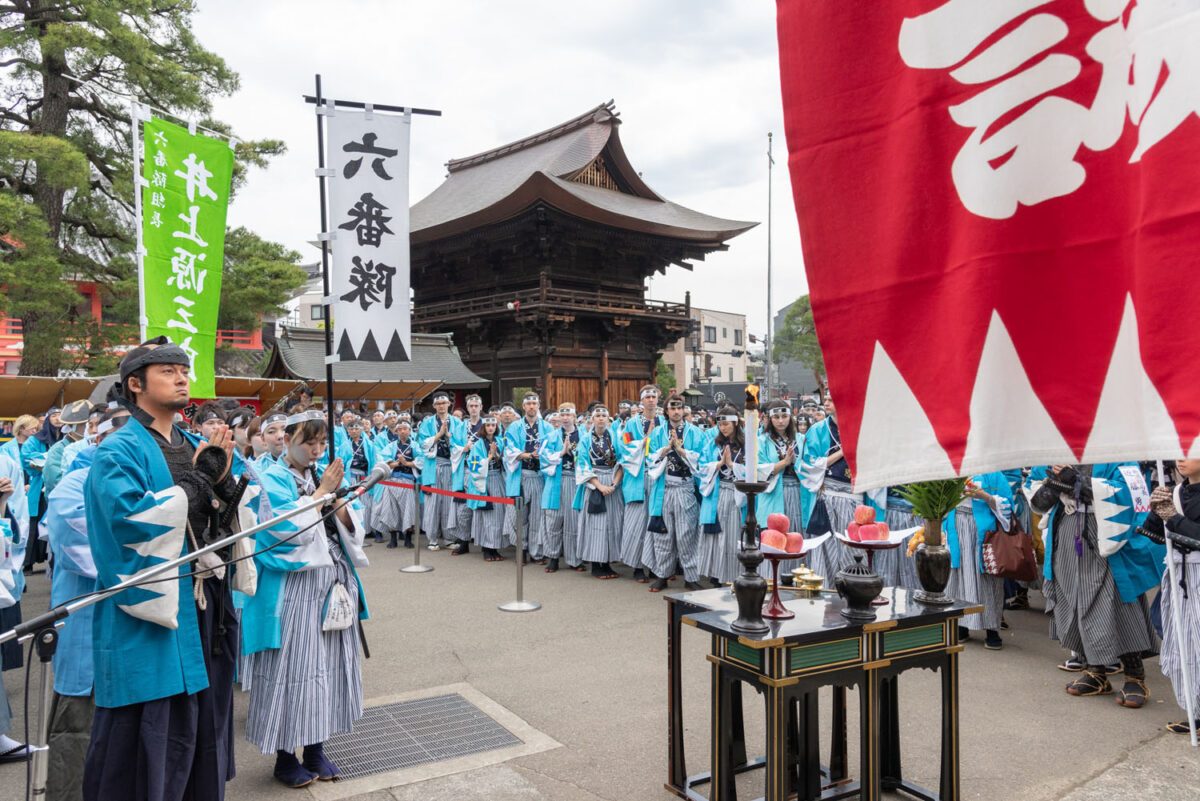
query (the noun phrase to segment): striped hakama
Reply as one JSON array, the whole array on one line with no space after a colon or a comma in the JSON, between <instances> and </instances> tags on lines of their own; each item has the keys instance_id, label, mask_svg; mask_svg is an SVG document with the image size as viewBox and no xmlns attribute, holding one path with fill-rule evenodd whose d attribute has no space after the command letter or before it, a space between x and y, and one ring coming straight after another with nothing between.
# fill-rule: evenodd
<instances>
[{"instance_id":1,"label":"striped hakama","mask_svg":"<svg viewBox=\"0 0 1200 801\"><path fill-rule=\"evenodd\" d=\"M377 531L406 531L415 525L416 511L415 490L382 484L382 497L375 505L375 525ZM415 479L410 475L393 475L390 481L395 482L413 484Z\"/></svg>"},{"instance_id":2,"label":"striped hakama","mask_svg":"<svg viewBox=\"0 0 1200 801\"><path fill-rule=\"evenodd\" d=\"M851 492L851 487L848 483L826 477L821 495L825 502L832 531L846 532L849 524L853 520L854 510L861 502L861 495ZM810 568L825 579L825 586L832 587L834 578L839 571L854 562L850 547L831 537L819 548L808 556Z\"/></svg>"},{"instance_id":3,"label":"striped hakama","mask_svg":"<svg viewBox=\"0 0 1200 801\"><path fill-rule=\"evenodd\" d=\"M740 572L740 563L736 560L743 525L741 508L737 502L737 492L732 481L720 480L718 486L717 523L722 531L714 533L700 532L699 537L699 559L698 568L700 575L713 578L723 583L731 582Z\"/></svg>"},{"instance_id":4,"label":"striped hakama","mask_svg":"<svg viewBox=\"0 0 1200 801\"><path fill-rule=\"evenodd\" d=\"M541 508L541 497L544 486L544 476L537 470L527 470L522 467L520 479L521 495L524 501L523 509L518 510L515 506L511 507L514 511L512 516L506 516L505 531L509 544L516 545L516 515L521 514L522 532L525 547L532 559L540 559L543 555L545 535L544 530L545 517Z\"/></svg>"},{"instance_id":5,"label":"striped hakama","mask_svg":"<svg viewBox=\"0 0 1200 801\"><path fill-rule=\"evenodd\" d=\"M803 532L801 524L803 519L800 482L792 471L788 469L780 479L783 483L784 513L788 518L792 530ZM779 575L790 574L791 570L799 566L807 559L811 563L813 556L832 545L838 545L831 539L804 559L789 559L779 562ZM772 564L765 558L758 568L758 573L765 578L773 578ZM826 579L826 586L832 586L832 578ZM765 520L759 520L759 526L765 526Z\"/></svg>"},{"instance_id":6,"label":"striped hakama","mask_svg":"<svg viewBox=\"0 0 1200 801\"><path fill-rule=\"evenodd\" d=\"M474 509L470 531L472 539L479 548L500 549L507 545L503 529L505 517L505 510L513 508L509 505L492 502L489 509ZM504 497L505 481L503 472L499 469L489 469L486 479L486 494L492 497Z\"/></svg>"},{"instance_id":7,"label":"striped hakama","mask_svg":"<svg viewBox=\"0 0 1200 801\"><path fill-rule=\"evenodd\" d=\"M266 754L324 742L330 735L351 730L362 714L362 688L358 625L338 631L321 631L324 606L335 581L343 583L352 603L355 620L358 614L358 586L339 546L329 543L335 565L287 573L280 612L281 647L247 655L245 679L249 682L250 700L247 718L247 739Z\"/></svg>"},{"instance_id":8,"label":"striped hakama","mask_svg":"<svg viewBox=\"0 0 1200 801\"><path fill-rule=\"evenodd\" d=\"M620 554L619 560L633 569L645 568L653 571L655 563L653 535L648 531L649 518L646 504L652 494L654 482L648 475L648 471L643 467L644 501L624 502Z\"/></svg>"},{"instance_id":9,"label":"striped hakama","mask_svg":"<svg viewBox=\"0 0 1200 801\"><path fill-rule=\"evenodd\" d=\"M452 497L425 492L422 514L422 526L431 546L436 544L439 538L449 543L457 540L457 513ZM439 456L436 460L435 489L452 490L453 471L450 460Z\"/></svg>"},{"instance_id":10,"label":"striped hakama","mask_svg":"<svg viewBox=\"0 0 1200 801\"><path fill-rule=\"evenodd\" d=\"M581 510L577 512L578 554L579 561L602 565L619 559L623 517L623 502L619 483L613 492L605 498L605 511L601 514L589 514L587 511L591 496L597 491L586 486ZM598 483L609 485L613 484L614 467L592 467Z\"/></svg>"},{"instance_id":11,"label":"striped hakama","mask_svg":"<svg viewBox=\"0 0 1200 801\"><path fill-rule=\"evenodd\" d=\"M473 521L473 510L466 505L465 499L453 498L452 504L455 510L455 536L461 541L468 541L471 536Z\"/></svg>"},{"instance_id":12,"label":"striped hakama","mask_svg":"<svg viewBox=\"0 0 1200 801\"><path fill-rule=\"evenodd\" d=\"M1131 653L1150 656L1157 652L1158 640L1149 617L1149 604L1144 594L1134 602L1122 602L1107 560L1096 552L1096 520L1089 507L1083 506L1081 511L1068 515L1062 507L1055 516L1055 530L1052 540L1053 582L1045 585L1044 590L1053 594L1054 632L1062 646L1081 655L1088 665L1103 665L1117 662L1122 654ZM1083 543L1077 554L1076 532Z\"/></svg>"},{"instance_id":13,"label":"striped hakama","mask_svg":"<svg viewBox=\"0 0 1200 801\"><path fill-rule=\"evenodd\" d=\"M666 533L651 533L654 550L654 572L659 578L672 576L677 560L683 570L685 581L696 582L699 578L699 504L696 497L694 480L690 477L682 478L668 474L665 478L662 518L666 529Z\"/></svg>"},{"instance_id":14,"label":"striped hakama","mask_svg":"<svg viewBox=\"0 0 1200 801\"><path fill-rule=\"evenodd\" d=\"M1183 659L1187 660L1193 688L1193 710L1200 710L1200 616L1200 553L1189 554L1187 563L1183 564L1177 551L1174 556L1177 567L1177 574L1188 587L1187 596L1180 598L1180 626L1176 628L1173 607L1173 594L1178 588L1171 585L1169 570L1164 572L1161 583L1162 615L1164 632L1160 657L1160 667L1163 673L1171 682L1178 705L1183 710L1187 710L1187 695L1183 679Z\"/></svg>"},{"instance_id":15,"label":"striped hakama","mask_svg":"<svg viewBox=\"0 0 1200 801\"><path fill-rule=\"evenodd\" d=\"M908 540L896 549L875 553L875 570L883 577L885 586L894 586L912 589L922 589L917 571L915 559L907 555ZM892 531L900 531L921 526L921 521L913 515L911 505L898 499L889 498L885 518L887 524ZM889 573L884 572L885 565Z\"/></svg>"},{"instance_id":16,"label":"striped hakama","mask_svg":"<svg viewBox=\"0 0 1200 801\"><path fill-rule=\"evenodd\" d=\"M978 531L970 503L958 506L955 519L960 556L958 568L952 568L945 593L953 599L983 605L983 612L964 616L957 624L972 630L999 631L1004 601L1004 578L981 573L979 566L979 554Z\"/></svg>"},{"instance_id":17,"label":"striped hakama","mask_svg":"<svg viewBox=\"0 0 1200 801\"><path fill-rule=\"evenodd\" d=\"M577 513L573 508L574 498L576 490L575 471L571 469L562 469L559 504L558 510L544 509L547 544L545 556L555 558L562 556L569 567L577 567L580 563L578 556L578 528Z\"/></svg>"}]
</instances>

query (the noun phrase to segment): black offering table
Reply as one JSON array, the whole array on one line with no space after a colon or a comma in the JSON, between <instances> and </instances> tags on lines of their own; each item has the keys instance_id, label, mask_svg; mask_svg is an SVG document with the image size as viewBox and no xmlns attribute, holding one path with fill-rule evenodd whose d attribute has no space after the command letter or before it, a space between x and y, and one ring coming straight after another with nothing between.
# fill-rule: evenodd
<instances>
[{"instance_id":1,"label":"black offering table","mask_svg":"<svg viewBox=\"0 0 1200 801\"><path fill-rule=\"evenodd\" d=\"M769 631L760 635L738 634L730 628L738 613L736 601L726 588L667 595L669 670L669 774L666 788L687 799L705 799L692 788L710 782L709 801L734 800L736 774L761 767L766 769L766 801L859 798L877 801L883 789L903 791L919 799L953 801L959 800L958 737L957 619L979 610L966 602L937 607L917 604L910 589L886 588L883 595L890 603L878 608L875 621L852 622L841 615L845 603L838 596L784 601L796 618L768 621ZM897 684L899 674L914 667L942 671L942 732L940 786L937 794L902 779ZM706 657L712 664L712 771L687 776L684 761L680 638L682 622L712 634L711 653ZM766 757L750 762L746 759L741 709L741 682L762 693L766 703ZM857 685L860 696L860 780L847 779L845 691ZM828 767L820 765L816 693L822 686L833 686L832 750Z\"/></svg>"}]
</instances>

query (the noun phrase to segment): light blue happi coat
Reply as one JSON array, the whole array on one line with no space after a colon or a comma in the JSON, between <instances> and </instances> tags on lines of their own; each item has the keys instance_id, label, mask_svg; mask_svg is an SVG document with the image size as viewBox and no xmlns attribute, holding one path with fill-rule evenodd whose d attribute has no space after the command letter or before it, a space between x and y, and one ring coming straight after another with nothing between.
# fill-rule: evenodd
<instances>
[{"instance_id":1,"label":"light blue happi coat","mask_svg":"<svg viewBox=\"0 0 1200 801\"><path fill-rule=\"evenodd\" d=\"M545 477L545 483L542 495L542 509L558 510L561 502L562 462L562 450L564 446L565 438L563 429L551 426L552 432L548 438L542 441L539 451L540 470ZM578 454L585 441L586 433L577 426L576 431L579 435L579 440L576 446L575 455L578 461Z\"/></svg>"},{"instance_id":2,"label":"light blue happi coat","mask_svg":"<svg viewBox=\"0 0 1200 801\"><path fill-rule=\"evenodd\" d=\"M284 585L287 573L333 565L326 539L326 531L319 508L304 511L255 535L258 586L255 595L247 598L242 617L243 653L248 654L281 647L282 642L282 610ZM278 516L310 502L309 498L300 496L295 479L283 460L271 465L258 477L273 516ZM339 542L358 584L360 619L368 619L365 595L357 574L354 554L358 552L341 523L337 521ZM362 522L357 509L352 509L351 516L361 538ZM318 483L325 469L317 464L315 470ZM344 476L342 486L350 486Z\"/></svg>"},{"instance_id":3,"label":"light blue happi coat","mask_svg":"<svg viewBox=\"0 0 1200 801\"><path fill-rule=\"evenodd\" d=\"M436 414L423 418L417 430L416 439L418 456L416 460L420 466L421 480L422 486L434 486L436 482L436 443L434 439L440 428ZM452 490L462 491L464 478L464 464L468 434L468 428L465 423L452 415L448 415L448 431L450 443L450 457L452 472Z\"/></svg>"},{"instance_id":4,"label":"light blue happi coat","mask_svg":"<svg viewBox=\"0 0 1200 801\"><path fill-rule=\"evenodd\" d=\"M7 477L12 481L14 489L7 502L7 510L14 524L6 524L5 532L4 551L0 553L0 608L11 606L21 599L25 585L23 569L24 558L30 533L30 521L28 497L25 490L25 481L20 459L20 453L14 438L0 448L0 477Z\"/></svg>"},{"instance_id":5,"label":"light blue happi coat","mask_svg":"<svg viewBox=\"0 0 1200 801\"><path fill-rule=\"evenodd\" d=\"M49 495L47 510L41 522L54 558L54 569L51 575L51 606L56 606L89 593L95 589L97 572L88 538L85 507L85 486L91 469L90 464L97 448L91 446L74 459L74 468L63 475ZM64 621L53 663L55 692L67 696L90 696L93 688L93 627L94 607L85 607L73 613Z\"/></svg>"},{"instance_id":6,"label":"light blue happi coat","mask_svg":"<svg viewBox=\"0 0 1200 801\"><path fill-rule=\"evenodd\" d=\"M97 572L97 588L110 587L139 571L180 556L186 551L187 498L183 489L175 485L155 437L134 417L121 428L108 436L98 448L84 489L87 531ZM179 566L180 579L130 589L94 605L93 648L95 699L97 707L119 707L202 690L209 686L200 639L191 577L183 578L191 566ZM195 446L199 438L181 431Z\"/></svg>"},{"instance_id":7,"label":"light blue happi coat","mask_svg":"<svg viewBox=\"0 0 1200 801\"><path fill-rule=\"evenodd\" d=\"M971 480L978 487L993 497L992 503L977 499L971 500L971 514L976 526L977 550L977 569L983 573L983 544L987 534L999 528L1007 532L1011 526L1013 503L1011 484L1002 471L971 476ZM961 511L956 508L950 512L945 521L945 541L951 553L951 568L959 568L961 564L961 549L957 528L957 518Z\"/></svg>"},{"instance_id":8,"label":"light blue happi coat","mask_svg":"<svg viewBox=\"0 0 1200 801\"><path fill-rule=\"evenodd\" d=\"M644 418L641 414L630 417L614 436L614 442L617 447L618 463L623 467L622 486L623 500L627 503L636 502L645 500L645 480L642 473L647 460L647 450L649 445L645 432ZM665 418L658 413L653 431L657 431L666 424Z\"/></svg>"},{"instance_id":9,"label":"light blue happi coat","mask_svg":"<svg viewBox=\"0 0 1200 801\"><path fill-rule=\"evenodd\" d=\"M828 464L827 456L832 442L832 434L827 417L813 425L805 434L800 468L798 472L802 486L809 491L802 494L803 523L806 529L823 483ZM875 509L878 520L883 520L886 516L888 487L880 487L861 493L860 502Z\"/></svg>"},{"instance_id":10,"label":"light blue happi coat","mask_svg":"<svg viewBox=\"0 0 1200 801\"><path fill-rule=\"evenodd\" d=\"M650 437L650 452L646 460L646 468L654 482L646 513L651 516L661 516L665 491L671 422L667 421L665 425L654 429ZM685 422L682 443L684 458L691 472L693 483L698 486L700 453L705 444L702 432L696 426Z\"/></svg>"},{"instance_id":11,"label":"light blue happi coat","mask_svg":"<svg viewBox=\"0 0 1200 801\"><path fill-rule=\"evenodd\" d=\"M1136 535L1136 531L1144 522L1149 512L1135 510L1127 476L1122 471L1123 466L1131 474L1140 472L1137 463L1099 463L1092 466L1091 488L1093 493L1093 511L1097 524L1097 548L1100 555L1106 558L1122 601L1126 603L1135 602L1143 594L1160 585L1165 565L1166 546L1155 543L1147 537ZM1045 540L1044 579L1053 580L1053 541L1055 520L1061 506L1055 506L1048 515L1048 525L1044 532ZM1025 485L1027 497L1031 499L1047 476L1047 467L1033 467Z\"/></svg>"},{"instance_id":12,"label":"light blue happi coat","mask_svg":"<svg viewBox=\"0 0 1200 801\"><path fill-rule=\"evenodd\" d=\"M519 456L525 450L527 421L524 416L509 425L505 433L503 454L506 482L506 493L508 497L518 497L521 493L521 473L524 468ZM538 430L539 456L556 430L539 415L536 419L536 426ZM543 494L550 489L548 482ZM561 485L555 484L556 489Z\"/></svg>"}]
</instances>

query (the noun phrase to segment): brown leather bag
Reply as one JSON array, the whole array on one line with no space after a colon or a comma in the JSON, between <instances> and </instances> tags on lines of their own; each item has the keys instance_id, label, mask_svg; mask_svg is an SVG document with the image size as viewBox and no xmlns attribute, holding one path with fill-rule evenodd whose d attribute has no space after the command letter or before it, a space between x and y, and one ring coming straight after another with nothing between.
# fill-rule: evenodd
<instances>
[{"instance_id":1,"label":"brown leather bag","mask_svg":"<svg viewBox=\"0 0 1200 801\"><path fill-rule=\"evenodd\" d=\"M1018 521L1014 520L1009 533L998 528L985 535L981 560L984 573L1018 581L1035 581L1037 574L1037 564L1032 537L1022 529Z\"/></svg>"}]
</instances>

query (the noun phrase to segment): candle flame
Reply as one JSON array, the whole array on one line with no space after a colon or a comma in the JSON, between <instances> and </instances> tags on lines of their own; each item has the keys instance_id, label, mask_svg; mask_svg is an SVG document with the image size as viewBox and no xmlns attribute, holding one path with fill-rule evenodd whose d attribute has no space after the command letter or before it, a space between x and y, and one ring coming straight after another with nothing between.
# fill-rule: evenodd
<instances>
[{"instance_id":1,"label":"candle flame","mask_svg":"<svg viewBox=\"0 0 1200 801\"><path fill-rule=\"evenodd\" d=\"M746 397L745 402L745 408L750 409L756 409L758 405L759 386L755 384L748 384L745 389L745 393Z\"/></svg>"}]
</instances>

